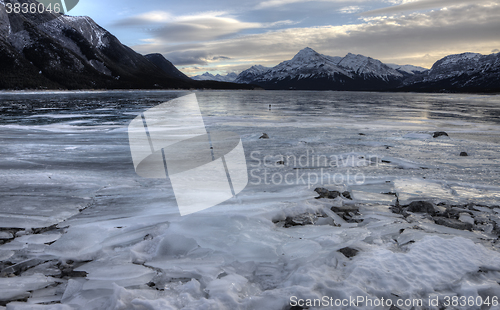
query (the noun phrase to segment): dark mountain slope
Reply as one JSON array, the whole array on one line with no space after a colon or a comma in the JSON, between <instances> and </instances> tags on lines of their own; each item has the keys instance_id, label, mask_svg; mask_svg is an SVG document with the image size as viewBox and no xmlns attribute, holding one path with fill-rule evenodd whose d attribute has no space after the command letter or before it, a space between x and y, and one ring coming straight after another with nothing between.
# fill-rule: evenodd
<instances>
[{"instance_id":1,"label":"dark mountain slope","mask_svg":"<svg viewBox=\"0 0 500 310\"><path fill-rule=\"evenodd\" d=\"M4 5L0 5L0 88L17 89L33 88L92 89L124 89L137 88L141 89L168 88L207 88L207 85L190 80L165 59L161 62L160 67L123 44L119 40L88 17L74 17L46 12L33 14L13 13L7 14ZM3 0L7 3L17 2L30 4L39 2L32 0ZM216 88L237 88L223 83ZM251 88L253 87L240 85L239 88Z\"/></svg>"}]
</instances>

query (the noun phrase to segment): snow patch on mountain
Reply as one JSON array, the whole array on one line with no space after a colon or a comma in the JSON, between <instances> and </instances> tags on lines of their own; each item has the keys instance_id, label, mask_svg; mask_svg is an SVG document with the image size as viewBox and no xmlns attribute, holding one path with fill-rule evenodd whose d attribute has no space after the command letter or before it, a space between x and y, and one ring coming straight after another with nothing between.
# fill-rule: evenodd
<instances>
[{"instance_id":1,"label":"snow patch on mountain","mask_svg":"<svg viewBox=\"0 0 500 310\"><path fill-rule=\"evenodd\" d=\"M464 74L472 74L482 70L486 67L490 67L493 63L495 61L494 54L486 56L481 54L468 52L460 54L452 55L447 56L439 60L433 65L428 74L428 80L434 80L445 79Z\"/></svg>"},{"instance_id":2,"label":"snow patch on mountain","mask_svg":"<svg viewBox=\"0 0 500 310\"><path fill-rule=\"evenodd\" d=\"M435 64L439 63L439 65L452 65L457 64L462 62L477 61L484 55L477 53L466 52L468 53L457 54L455 55L450 55L443 58L437 62Z\"/></svg>"},{"instance_id":3,"label":"snow patch on mountain","mask_svg":"<svg viewBox=\"0 0 500 310\"><path fill-rule=\"evenodd\" d=\"M352 70L355 73L364 77L375 77L380 78L384 80L388 80L390 78L402 78L403 76L401 73L395 70L384 64L380 61L372 58L361 55L357 55L349 53L337 64L341 67Z\"/></svg>"},{"instance_id":4,"label":"snow patch on mountain","mask_svg":"<svg viewBox=\"0 0 500 310\"><path fill-rule=\"evenodd\" d=\"M107 31L101 27L93 20L87 16L78 16L80 17L72 16L65 15L61 17L62 20L80 32L94 47L101 48L109 44L109 41L106 37Z\"/></svg>"},{"instance_id":5,"label":"snow patch on mountain","mask_svg":"<svg viewBox=\"0 0 500 310\"><path fill-rule=\"evenodd\" d=\"M407 73L412 75L421 73L427 71L428 69L422 67L411 65L397 65L399 64L386 63L387 66L398 71Z\"/></svg>"}]
</instances>

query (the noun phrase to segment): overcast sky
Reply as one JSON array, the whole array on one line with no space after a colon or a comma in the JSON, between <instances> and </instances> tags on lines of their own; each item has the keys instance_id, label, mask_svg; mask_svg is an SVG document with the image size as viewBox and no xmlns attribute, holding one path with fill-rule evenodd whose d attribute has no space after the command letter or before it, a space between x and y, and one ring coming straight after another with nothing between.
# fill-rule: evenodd
<instances>
[{"instance_id":1,"label":"overcast sky","mask_svg":"<svg viewBox=\"0 0 500 310\"><path fill-rule=\"evenodd\" d=\"M189 76L205 72L220 73L239 72L256 64L272 66L291 58L301 49L308 46L320 53L332 56L344 56L349 52L372 57L387 63L412 64L430 68L435 61L447 55L465 52L488 54L500 50L500 4L498 0L342 0L258 0L240 1L218 0L194 0L172 1L146 0L139 1L125 0L81 0L76 8L71 11L71 15L87 15L120 39L120 41L142 54L161 53Z\"/></svg>"}]
</instances>

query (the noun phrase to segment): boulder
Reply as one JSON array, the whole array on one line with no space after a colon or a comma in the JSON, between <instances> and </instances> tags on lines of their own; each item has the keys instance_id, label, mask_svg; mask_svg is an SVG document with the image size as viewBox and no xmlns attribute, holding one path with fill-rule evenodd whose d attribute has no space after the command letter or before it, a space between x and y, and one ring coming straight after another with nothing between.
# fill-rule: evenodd
<instances>
[{"instance_id":1,"label":"boulder","mask_svg":"<svg viewBox=\"0 0 500 310\"><path fill-rule=\"evenodd\" d=\"M350 194L350 192L346 191L345 190L342 194L343 197L347 199L352 200L352 198Z\"/></svg>"},{"instance_id":2,"label":"boulder","mask_svg":"<svg viewBox=\"0 0 500 310\"><path fill-rule=\"evenodd\" d=\"M342 194L338 191L329 191L328 189L322 188L316 188L314 191L318 193L319 196L315 198L318 199L323 198L334 199L341 195Z\"/></svg>"},{"instance_id":3,"label":"boulder","mask_svg":"<svg viewBox=\"0 0 500 310\"><path fill-rule=\"evenodd\" d=\"M356 256L359 251L359 250L354 249L349 247L345 247L345 248L340 249L337 251L341 253L348 258Z\"/></svg>"},{"instance_id":4,"label":"boulder","mask_svg":"<svg viewBox=\"0 0 500 310\"><path fill-rule=\"evenodd\" d=\"M463 230L472 230L473 226L473 225L469 223L465 223L455 219L439 217L435 219L435 223L439 225L441 225L456 229Z\"/></svg>"},{"instance_id":5,"label":"boulder","mask_svg":"<svg viewBox=\"0 0 500 310\"><path fill-rule=\"evenodd\" d=\"M433 204L429 202L423 201L415 201L404 207L406 207L406 212L423 213L427 213L431 215L435 215L436 211Z\"/></svg>"},{"instance_id":6,"label":"boulder","mask_svg":"<svg viewBox=\"0 0 500 310\"><path fill-rule=\"evenodd\" d=\"M442 131L436 131L435 133L434 131L433 138L436 138L442 136L448 136L448 134L446 132Z\"/></svg>"}]
</instances>

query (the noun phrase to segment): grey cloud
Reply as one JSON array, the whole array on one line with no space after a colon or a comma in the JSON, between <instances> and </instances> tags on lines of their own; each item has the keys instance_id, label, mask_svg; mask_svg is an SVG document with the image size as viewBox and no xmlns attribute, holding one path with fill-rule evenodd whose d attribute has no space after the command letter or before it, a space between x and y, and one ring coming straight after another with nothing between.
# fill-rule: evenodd
<instances>
[{"instance_id":1,"label":"grey cloud","mask_svg":"<svg viewBox=\"0 0 500 310\"><path fill-rule=\"evenodd\" d=\"M289 59L302 48L309 46L321 53L336 56L343 56L349 52L362 54L393 63L421 65L429 68L435 60L450 54L465 52L478 52L486 54L500 46L500 38L497 33L500 28L500 4L477 5L453 7L443 10L387 18L377 17L365 23L347 25L303 28L292 28L256 34L240 36L228 39L207 41L202 44L184 44L170 45L166 43L136 46L136 50L150 52L167 50L166 57L177 65L208 65L207 70L217 67L214 61L222 55L242 64L233 64L244 70L254 64L273 66L282 61ZM160 38L159 42L171 42ZM227 66L217 68L227 69Z\"/></svg>"},{"instance_id":2,"label":"grey cloud","mask_svg":"<svg viewBox=\"0 0 500 310\"><path fill-rule=\"evenodd\" d=\"M174 22L168 23L162 27L151 31L154 36L170 42L182 42L203 41L207 41L220 38L230 34L238 33L240 31L244 29L255 28L260 28L262 24L252 23L244 23L233 19L216 17L203 17L195 20Z\"/></svg>"},{"instance_id":3,"label":"grey cloud","mask_svg":"<svg viewBox=\"0 0 500 310\"><path fill-rule=\"evenodd\" d=\"M175 65L207 65L209 56L207 52L199 50L191 51L181 51L168 53L164 56Z\"/></svg>"},{"instance_id":4,"label":"grey cloud","mask_svg":"<svg viewBox=\"0 0 500 310\"><path fill-rule=\"evenodd\" d=\"M202 49L206 46L204 44L194 43L196 44L187 43L186 44L182 44L170 45L164 47L163 50L164 53L169 53L177 51L193 50L198 49Z\"/></svg>"},{"instance_id":5,"label":"grey cloud","mask_svg":"<svg viewBox=\"0 0 500 310\"><path fill-rule=\"evenodd\" d=\"M500 45L500 38L497 33L500 28L500 6L486 7L476 5L471 6L431 12L427 13L373 21L368 24L350 25L343 27L326 27L289 29L268 33L209 43L205 50L214 56L223 53L229 57L236 58L250 58L263 65L271 65L290 58L299 50L307 46L317 49L321 53L338 56L342 56L349 52L358 53L392 62L403 61L418 65L429 66L436 60L448 54L472 51L487 53L495 46ZM423 56L431 53L431 58Z\"/></svg>"},{"instance_id":6,"label":"grey cloud","mask_svg":"<svg viewBox=\"0 0 500 310\"><path fill-rule=\"evenodd\" d=\"M492 50L492 53L499 53L500 51L499 49L496 49Z\"/></svg>"},{"instance_id":7,"label":"grey cloud","mask_svg":"<svg viewBox=\"0 0 500 310\"><path fill-rule=\"evenodd\" d=\"M211 58L213 59L211 60L220 60L231 59L230 57L222 56L215 56Z\"/></svg>"},{"instance_id":8,"label":"grey cloud","mask_svg":"<svg viewBox=\"0 0 500 310\"><path fill-rule=\"evenodd\" d=\"M436 0L421 0L419 1L411 2L384 8L369 11L358 14L362 16L381 15L385 15L396 14L411 11L415 11L453 6L467 4L477 4L483 2L493 2L489 0Z\"/></svg>"}]
</instances>

